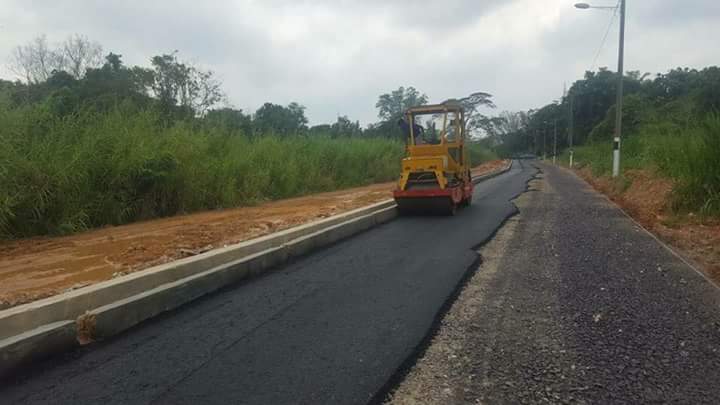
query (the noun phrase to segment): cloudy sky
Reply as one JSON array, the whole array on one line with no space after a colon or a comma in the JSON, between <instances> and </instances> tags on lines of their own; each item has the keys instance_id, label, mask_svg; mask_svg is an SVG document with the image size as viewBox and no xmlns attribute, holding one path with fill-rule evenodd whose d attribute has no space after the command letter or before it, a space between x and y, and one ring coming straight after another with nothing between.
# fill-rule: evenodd
<instances>
[{"instance_id":1,"label":"cloudy sky","mask_svg":"<svg viewBox=\"0 0 720 405\"><path fill-rule=\"evenodd\" d=\"M517 110L537 107L560 97L565 84L582 77L584 71L591 68L613 12L573 9L574 0L260 0L256 1L204 0L82 1L1 0L0 9L0 59L6 63L13 48L45 33L52 44L78 32L102 44L104 50L122 54L126 64L148 65L150 56L179 49L181 57L217 72L233 106L252 112L265 101L286 104L294 100L306 106L311 124L334 121L339 113L367 124L377 120L375 105L378 95L403 85L416 87L430 96L431 103L481 90L493 94L499 110ZM720 63L720 0L627 0L626 69L660 73L677 66L701 67ZM617 47L617 19L595 65L615 67ZM617 0L596 0L596 5L614 5ZM0 77L13 77L2 62Z\"/></svg>"}]
</instances>

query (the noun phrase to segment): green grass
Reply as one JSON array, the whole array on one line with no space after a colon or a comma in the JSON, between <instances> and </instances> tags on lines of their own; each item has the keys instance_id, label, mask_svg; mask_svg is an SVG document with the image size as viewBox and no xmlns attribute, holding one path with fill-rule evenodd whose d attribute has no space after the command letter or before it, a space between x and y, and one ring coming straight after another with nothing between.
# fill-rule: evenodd
<instances>
[{"instance_id":1,"label":"green grass","mask_svg":"<svg viewBox=\"0 0 720 405\"><path fill-rule=\"evenodd\" d=\"M495 152L489 149L483 145L478 143L472 142L467 142L470 161L472 166L477 166L485 162L492 160L499 159Z\"/></svg>"},{"instance_id":2,"label":"green grass","mask_svg":"<svg viewBox=\"0 0 720 405\"><path fill-rule=\"evenodd\" d=\"M400 142L378 138L275 137L267 136L252 139L204 130L181 124L167 128L159 124L158 116L151 112L127 114L119 110L104 114L90 112L59 118L47 111L42 105L20 109L4 108L0 105L0 209L0 237L7 238L49 234L65 234L110 224L116 225L145 219L203 210L254 204L258 202L391 180L397 178L403 147Z\"/></svg>"},{"instance_id":3,"label":"green grass","mask_svg":"<svg viewBox=\"0 0 720 405\"><path fill-rule=\"evenodd\" d=\"M623 170L642 168L656 170L661 174L674 180L676 185L673 194L672 207L679 212L698 212L704 215L720 217L720 115L709 114L698 121L683 127L666 123L648 124L639 129L637 133L627 136L622 145L621 166ZM594 175L607 175L611 173L612 158L610 141L585 145L575 148L575 161L581 164L589 164ZM567 150L561 157L563 163L568 161Z\"/></svg>"}]
</instances>

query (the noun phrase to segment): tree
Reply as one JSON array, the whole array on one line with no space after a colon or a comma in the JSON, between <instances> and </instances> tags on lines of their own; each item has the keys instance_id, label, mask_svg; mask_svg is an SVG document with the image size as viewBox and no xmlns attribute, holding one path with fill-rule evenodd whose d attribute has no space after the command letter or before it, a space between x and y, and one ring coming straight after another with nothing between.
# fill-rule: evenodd
<instances>
[{"instance_id":1,"label":"tree","mask_svg":"<svg viewBox=\"0 0 720 405\"><path fill-rule=\"evenodd\" d=\"M306 126L308 121L304 113L305 107L293 102L286 107L271 103L266 103L257 110L253 119L253 125L256 131L268 132L274 134L285 135L296 134L308 128Z\"/></svg>"},{"instance_id":2,"label":"tree","mask_svg":"<svg viewBox=\"0 0 720 405\"><path fill-rule=\"evenodd\" d=\"M378 112L378 117L385 122L394 122L401 117L406 109L417 106L427 104L428 98L426 95L421 93L413 87L404 88L400 86L397 90L380 95L376 105Z\"/></svg>"},{"instance_id":3,"label":"tree","mask_svg":"<svg viewBox=\"0 0 720 405\"><path fill-rule=\"evenodd\" d=\"M243 113L242 109L224 108L220 109L210 110L203 118L203 122L208 126L212 128L217 128L234 134L239 133L246 135L252 135L252 121L250 116Z\"/></svg>"},{"instance_id":4,"label":"tree","mask_svg":"<svg viewBox=\"0 0 720 405\"><path fill-rule=\"evenodd\" d=\"M62 54L52 49L48 46L46 35L42 35L37 37L25 45L17 46L12 52L8 66L10 70L18 76L22 78L29 84L35 84L46 81L55 70L62 70L63 60Z\"/></svg>"},{"instance_id":5,"label":"tree","mask_svg":"<svg viewBox=\"0 0 720 405\"><path fill-rule=\"evenodd\" d=\"M495 108L495 104L491 101L492 95L484 92L475 92L466 97L458 99L450 99L445 101L444 103L456 103L461 105L465 111L465 129L468 133L475 129L479 129L487 131L497 123L497 120L489 118L478 111L480 107Z\"/></svg>"},{"instance_id":6,"label":"tree","mask_svg":"<svg viewBox=\"0 0 720 405\"><path fill-rule=\"evenodd\" d=\"M502 120L501 124L499 128L499 132L504 135L515 133L521 131L528 125L530 116L528 112L520 111L518 112L504 111L499 114L499 116Z\"/></svg>"},{"instance_id":7,"label":"tree","mask_svg":"<svg viewBox=\"0 0 720 405\"><path fill-rule=\"evenodd\" d=\"M100 67L102 64L102 48L100 44L96 42L91 42L87 37L77 34L75 34L66 39L62 45L60 51L56 51L60 56L60 70L64 70L69 73L77 79L79 79L84 76L87 69Z\"/></svg>"},{"instance_id":8,"label":"tree","mask_svg":"<svg viewBox=\"0 0 720 405\"><path fill-rule=\"evenodd\" d=\"M83 78L78 81L81 98L85 100L85 104L99 110L106 110L116 105L122 101L127 101L139 108L145 107L155 102L149 95L149 89L153 81L153 72L148 69L136 66L129 68L122 63L122 55L110 52L105 58L105 62L101 68L88 68Z\"/></svg>"},{"instance_id":9,"label":"tree","mask_svg":"<svg viewBox=\"0 0 720 405\"><path fill-rule=\"evenodd\" d=\"M93 42L84 36L76 34L69 37L60 45L56 47L49 46L45 35L38 36L26 45L16 47L12 52L9 67L12 72L26 80L30 84L36 84L46 81L56 71L65 71L77 79L81 79L89 68L96 68L102 65L102 48L97 42Z\"/></svg>"},{"instance_id":10,"label":"tree","mask_svg":"<svg viewBox=\"0 0 720 405\"><path fill-rule=\"evenodd\" d=\"M221 83L215 77L213 71L204 71L187 63L180 62L177 57L177 51L170 54L159 55L152 58L151 62L154 69L151 88L165 110L169 111L172 107L179 106L202 117L209 108L225 99L225 96L221 89Z\"/></svg>"},{"instance_id":11,"label":"tree","mask_svg":"<svg viewBox=\"0 0 720 405\"><path fill-rule=\"evenodd\" d=\"M333 137L346 136L357 136L362 134L362 130L358 121L353 122L346 116L338 116L336 123L332 124L330 128Z\"/></svg>"}]
</instances>

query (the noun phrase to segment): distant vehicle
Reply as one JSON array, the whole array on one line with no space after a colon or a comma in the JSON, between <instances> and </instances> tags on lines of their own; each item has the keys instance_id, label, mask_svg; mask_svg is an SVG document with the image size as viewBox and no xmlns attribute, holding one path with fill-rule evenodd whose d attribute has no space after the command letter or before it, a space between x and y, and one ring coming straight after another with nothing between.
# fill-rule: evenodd
<instances>
[{"instance_id":1,"label":"distant vehicle","mask_svg":"<svg viewBox=\"0 0 720 405\"><path fill-rule=\"evenodd\" d=\"M473 188L470 169L469 153L465 147L465 119L463 106L455 103L446 103L435 105L428 105L407 109L404 119L397 121L407 138L406 156L402 161L401 176L393 196L401 212L428 213L438 213L454 215L458 207L470 205L472 200Z\"/></svg>"}]
</instances>

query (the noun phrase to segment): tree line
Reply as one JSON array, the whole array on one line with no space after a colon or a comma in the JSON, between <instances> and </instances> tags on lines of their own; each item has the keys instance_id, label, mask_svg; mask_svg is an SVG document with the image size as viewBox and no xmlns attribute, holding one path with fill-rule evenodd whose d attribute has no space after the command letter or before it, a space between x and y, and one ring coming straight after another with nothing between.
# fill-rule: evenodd
<instances>
[{"instance_id":1,"label":"tree line","mask_svg":"<svg viewBox=\"0 0 720 405\"><path fill-rule=\"evenodd\" d=\"M561 98L541 107L527 111L511 112L505 111L490 119L487 134L504 154L528 152L540 155L552 153L554 133L557 127L557 137L558 151L570 146L610 140L613 135L616 97L617 73L601 67L598 71L587 71L582 79L575 81ZM701 69L679 68L654 75L637 71L626 72L623 76L624 93L623 104L623 137L633 136L642 125L655 121L662 121L674 129L680 131L689 124L701 120L705 115L720 110L720 68L713 66Z\"/></svg>"},{"instance_id":2,"label":"tree line","mask_svg":"<svg viewBox=\"0 0 720 405\"><path fill-rule=\"evenodd\" d=\"M284 105L267 102L251 113L230 106L219 79L215 73L182 59L178 51L156 55L150 58L150 67L127 66L119 53L110 52L105 54L101 45L77 33L58 44L51 45L45 36L40 36L26 44L14 48L8 66L20 80L13 81L0 79L0 98L10 108L32 105L41 106L54 116L63 117L83 111L104 112L118 108L128 112L150 110L157 111L167 125L181 122L235 134L254 136L269 134L281 136L294 135L323 135L333 137L361 136L398 138L402 136L396 122L407 108L428 103L428 96L414 87L402 87L379 96L376 105L379 121L364 127L342 114L334 123L309 126L304 106L296 102ZM480 107L494 108L490 93L476 92L466 97L448 100L462 103L468 111L468 125L471 130L486 128L492 120L480 113Z\"/></svg>"}]
</instances>

